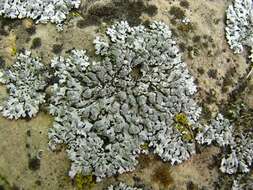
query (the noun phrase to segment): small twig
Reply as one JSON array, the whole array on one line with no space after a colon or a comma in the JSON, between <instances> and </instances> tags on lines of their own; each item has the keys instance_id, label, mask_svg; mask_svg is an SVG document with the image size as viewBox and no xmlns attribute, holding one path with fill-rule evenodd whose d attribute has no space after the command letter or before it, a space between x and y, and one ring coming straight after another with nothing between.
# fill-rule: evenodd
<instances>
[{"instance_id":1,"label":"small twig","mask_svg":"<svg viewBox=\"0 0 253 190\"><path fill-rule=\"evenodd\" d=\"M253 65L252 63L251 69L247 75L246 78L247 79L250 77L253 72Z\"/></svg>"}]
</instances>

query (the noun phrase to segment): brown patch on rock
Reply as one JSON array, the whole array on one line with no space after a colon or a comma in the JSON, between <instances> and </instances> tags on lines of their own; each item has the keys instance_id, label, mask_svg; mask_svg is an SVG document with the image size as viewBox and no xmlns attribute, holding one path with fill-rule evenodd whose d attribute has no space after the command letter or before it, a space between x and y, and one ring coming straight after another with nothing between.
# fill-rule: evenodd
<instances>
[{"instance_id":1,"label":"brown patch on rock","mask_svg":"<svg viewBox=\"0 0 253 190\"><path fill-rule=\"evenodd\" d=\"M161 165L157 167L156 167L152 176L152 180L157 183L157 182L164 187L168 187L174 183L174 181L171 175L169 166L168 165L164 166L165 165Z\"/></svg>"}]
</instances>

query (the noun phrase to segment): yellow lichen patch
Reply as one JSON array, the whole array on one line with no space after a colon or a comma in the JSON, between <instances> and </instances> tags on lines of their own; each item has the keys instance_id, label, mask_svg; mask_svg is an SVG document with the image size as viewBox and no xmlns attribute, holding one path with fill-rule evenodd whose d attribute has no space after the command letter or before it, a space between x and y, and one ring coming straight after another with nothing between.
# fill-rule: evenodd
<instances>
[{"instance_id":1,"label":"yellow lichen patch","mask_svg":"<svg viewBox=\"0 0 253 190\"><path fill-rule=\"evenodd\" d=\"M88 190L92 189L95 185L95 181L93 175L87 175L85 176L81 174L77 174L76 178L75 176L75 181L77 189L80 190Z\"/></svg>"},{"instance_id":2,"label":"yellow lichen patch","mask_svg":"<svg viewBox=\"0 0 253 190\"><path fill-rule=\"evenodd\" d=\"M175 120L176 122L182 125L188 125L188 120L187 116L183 113L178 113L177 115L176 113Z\"/></svg>"},{"instance_id":3,"label":"yellow lichen patch","mask_svg":"<svg viewBox=\"0 0 253 190\"><path fill-rule=\"evenodd\" d=\"M179 124L176 124L176 129L182 134L183 140L187 141L188 142L193 140L194 138L194 137L190 129L188 128L191 126L183 126Z\"/></svg>"},{"instance_id":4,"label":"yellow lichen patch","mask_svg":"<svg viewBox=\"0 0 253 190\"><path fill-rule=\"evenodd\" d=\"M143 143L145 144L141 144L140 147L142 150L148 150L149 146L148 143Z\"/></svg>"},{"instance_id":5,"label":"yellow lichen patch","mask_svg":"<svg viewBox=\"0 0 253 190\"><path fill-rule=\"evenodd\" d=\"M70 14L72 17L78 17L82 15L78 12L76 11L71 11Z\"/></svg>"},{"instance_id":6,"label":"yellow lichen patch","mask_svg":"<svg viewBox=\"0 0 253 190\"><path fill-rule=\"evenodd\" d=\"M11 55L14 56L15 56L17 52L17 48L16 47L12 47L11 50Z\"/></svg>"},{"instance_id":7,"label":"yellow lichen patch","mask_svg":"<svg viewBox=\"0 0 253 190\"><path fill-rule=\"evenodd\" d=\"M176 113L175 119L176 125L175 123L175 128L182 134L183 140L188 141L188 142L193 140L194 138L193 131L192 133L191 125L189 123L187 116L183 113L178 113L177 115Z\"/></svg>"}]
</instances>

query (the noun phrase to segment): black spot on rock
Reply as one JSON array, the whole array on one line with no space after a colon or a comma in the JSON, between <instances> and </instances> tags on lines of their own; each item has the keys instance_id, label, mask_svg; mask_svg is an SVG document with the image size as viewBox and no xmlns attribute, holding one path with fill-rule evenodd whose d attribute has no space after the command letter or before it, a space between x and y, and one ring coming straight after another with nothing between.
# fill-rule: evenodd
<instances>
[{"instance_id":1,"label":"black spot on rock","mask_svg":"<svg viewBox=\"0 0 253 190\"><path fill-rule=\"evenodd\" d=\"M189 181L187 184L187 190L197 190L198 188L197 184L196 186L192 181Z\"/></svg>"},{"instance_id":2,"label":"black spot on rock","mask_svg":"<svg viewBox=\"0 0 253 190\"><path fill-rule=\"evenodd\" d=\"M12 190L20 190L20 188L14 184L11 189Z\"/></svg>"},{"instance_id":3,"label":"black spot on rock","mask_svg":"<svg viewBox=\"0 0 253 190\"><path fill-rule=\"evenodd\" d=\"M192 39L194 43L196 43L200 42L201 38L199 35L197 35L192 38Z\"/></svg>"},{"instance_id":4,"label":"black spot on rock","mask_svg":"<svg viewBox=\"0 0 253 190\"><path fill-rule=\"evenodd\" d=\"M27 130L27 136L30 137L31 135L31 130Z\"/></svg>"},{"instance_id":5,"label":"black spot on rock","mask_svg":"<svg viewBox=\"0 0 253 190\"><path fill-rule=\"evenodd\" d=\"M190 5L188 1L187 0L184 0L180 1L180 6L185 8L188 9Z\"/></svg>"},{"instance_id":6,"label":"black spot on rock","mask_svg":"<svg viewBox=\"0 0 253 190\"><path fill-rule=\"evenodd\" d=\"M37 37L33 39L32 42L31 49L35 49L40 47L42 45L41 38Z\"/></svg>"},{"instance_id":7,"label":"black spot on rock","mask_svg":"<svg viewBox=\"0 0 253 190\"><path fill-rule=\"evenodd\" d=\"M40 169L40 159L36 158L38 157L32 157L34 158L29 158L28 164L28 168L31 170L35 171L39 169Z\"/></svg>"},{"instance_id":8,"label":"black spot on rock","mask_svg":"<svg viewBox=\"0 0 253 190\"><path fill-rule=\"evenodd\" d=\"M197 68L198 73L201 75L203 75L205 72L203 68L202 67L198 67L200 68Z\"/></svg>"},{"instance_id":9,"label":"black spot on rock","mask_svg":"<svg viewBox=\"0 0 253 190\"><path fill-rule=\"evenodd\" d=\"M5 66L5 61L0 55L0 68L4 68Z\"/></svg>"},{"instance_id":10,"label":"black spot on rock","mask_svg":"<svg viewBox=\"0 0 253 190\"><path fill-rule=\"evenodd\" d=\"M210 69L207 74L208 74L209 78L211 78L216 79L217 77L217 70L215 69Z\"/></svg>"},{"instance_id":11,"label":"black spot on rock","mask_svg":"<svg viewBox=\"0 0 253 190\"><path fill-rule=\"evenodd\" d=\"M174 6L172 6L169 12L174 18L179 19L181 20L185 18L185 13L181 8Z\"/></svg>"},{"instance_id":12,"label":"black spot on rock","mask_svg":"<svg viewBox=\"0 0 253 190\"><path fill-rule=\"evenodd\" d=\"M54 44L52 50L54 54L58 54L61 53L63 45L64 44Z\"/></svg>"},{"instance_id":13,"label":"black spot on rock","mask_svg":"<svg viewBox=\"0 0 253 190\"><path fill-rule=\"evenodd\" d=\"M36 185L41 186L42 182L40 180L36 180L35 183Z\"/></svg>"}]
</instances>

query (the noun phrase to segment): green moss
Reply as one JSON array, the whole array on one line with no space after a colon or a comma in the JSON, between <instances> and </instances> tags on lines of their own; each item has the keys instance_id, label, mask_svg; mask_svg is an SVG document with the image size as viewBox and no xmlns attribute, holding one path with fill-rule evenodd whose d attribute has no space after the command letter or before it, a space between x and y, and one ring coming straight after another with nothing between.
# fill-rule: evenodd
<instances>
[{"instance_id":1,"label":"green moss","mask_svg":"<svg viewBox=\"0 0 253 190\"><path fill-rule=\"evenodd\" d=\"M169 12L174 18L179 19L181 20L185 18L185 13L181 8L174 6L172 6Z\"/></svg>"},{"instance_id":2,"label":"green moss","mask_svg":"<svg viewBox=\"0 0 253 190\"><path fill-rule=\"evenodd\" d=\"M28 163L28 167L29 169L34 171L40 169L40 159L39 159L36 157L31 157L33 158L29 158Z\"/></svg>"},{"instance_id":3,"label":"green moss","mask_svg":"<svg viewBox=\"0 0 253 190\"><path fill-rule=\"evenodd\" d=\"M191 23L180 23L177 28L180 32L185 33L193 32L195 29L194 25Z\"/></svg>"},{"instance_id":4,"label":"green moss","mask_svg":"<svg viewBox=\"0 0 253 190\"><path fill-rule=\"evenodd\" d=\"M11 189L11 185L10 184L6 178L4 176L0 175L0 190L7 190Z\"/></svg>"},{"instance_id":5,"label":"green moss","mask_svg":"<svg viewBox=\"0 0 253 190\"><path fill-rule=\"evenodd\" d=\"M145 11L149 16L153 16L157 14L158 10L158 8L154 5L151 5L147 6L147 7Z\"/></svg>"},{"instance_id":6,"label":"green moss","mask_svg":"<svg viewBox=\"0 0 253 190\"><path fill-rule=\"evenodd\" d=\"M77 174L75 178L75 182L76 184L77 190L88 190L92 189L95 185L95 183L94 176L92 175L87 175L85 176L81 174Z\"/></svg>"},{"instance_id":7,"label":"green moss","mask_svg":"<svg viewBox=\"0 0 253 190\"><path fill-rule=\"evenodd\" d=\"M42 43L41 42L41 38L37 37L33 39L32 42L31 49L35 49L40 47Z\"/></svg>"},{"instance_id":8,"label":"green moss","mask_svg":"<svg viewBox=\"0 0 253 190\"><path fill-rule=\"evenodd\" d=\"M180 6L185 8L188 9L190 5L188 1L187 0L184 0L180 1Z\"/></svg>"},{"instance_id":9,"label":"green moss","mask_svg":"<svg viewBox=\"0 0 253 190\"><path fill-rule=\"evenodd\" d=\"M57 54L61 53L63 45L64 44L54 44L52 48L52 52L55 54Z\"/></svg>"}]
</instances>

